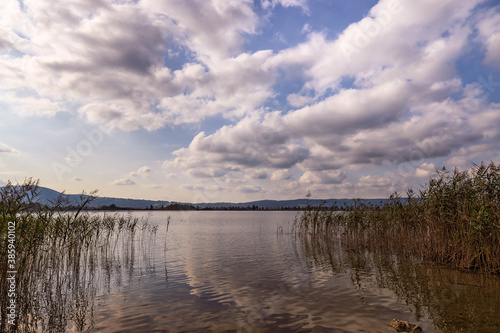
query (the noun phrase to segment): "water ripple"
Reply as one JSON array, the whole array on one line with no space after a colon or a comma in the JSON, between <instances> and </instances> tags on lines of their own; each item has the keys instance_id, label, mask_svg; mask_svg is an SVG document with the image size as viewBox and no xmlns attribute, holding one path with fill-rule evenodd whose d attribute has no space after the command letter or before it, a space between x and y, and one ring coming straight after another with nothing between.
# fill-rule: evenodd
<instances>
[{"instance_id":1,"label":"water ripple","mask_svg":"<svg viewBox=\"0 0 500 333\"><path fill-rule=\"evenodd\" d=\"M95 331L104 332L319 332L388 332L388 321L396 317L404 320L419 321L427 332L441 332L426 314L400 299L401 295L388 288L380 287L381 282L390 283L375 276L373 266L356 268L343 263L336 267L328 256L304 253L292 237L276 235L277 225L288 226L295 216L295 212L190 212L188 217L180 212L169 212L172 218L167 236L161 228L157 237L165 243L158 242L154 264L156 273L141 279L139 284L116 289L99 307L95 317ZM165 213L155 212L152 217L152 222L166 220ZM344 258L349 258L344 254L338 255Z\"/></svg>"}]
</instances>

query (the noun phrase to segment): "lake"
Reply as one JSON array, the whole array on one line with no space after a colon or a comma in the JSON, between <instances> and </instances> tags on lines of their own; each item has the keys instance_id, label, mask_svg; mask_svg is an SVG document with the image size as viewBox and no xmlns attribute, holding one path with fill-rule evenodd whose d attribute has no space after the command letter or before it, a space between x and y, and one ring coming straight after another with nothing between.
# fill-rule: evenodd
<instances>
[{"instance_id":1,"label":"lake","mask_svg":"<svg viewBox=\"0 0 500 333\"><path fill-rule=\"evenodd\" d=\"M369 253L353 253L329 244L316 244L292 234L292 224L298 212L284 211L154 211L149 214L150 223L159 225L156 240L145 244L138 244L132 264L116 264L102 276L93 296L79 309L85 312L85 324L79 328L93 332L397 332L387 324L394 318L417 323L427 332L498 332L500 328L500 279L496 277L460 272ZM131 212L135 216L147 216L147 212ZM170 217L168 233L165 228Z\"/></svg>"}]
</instances>

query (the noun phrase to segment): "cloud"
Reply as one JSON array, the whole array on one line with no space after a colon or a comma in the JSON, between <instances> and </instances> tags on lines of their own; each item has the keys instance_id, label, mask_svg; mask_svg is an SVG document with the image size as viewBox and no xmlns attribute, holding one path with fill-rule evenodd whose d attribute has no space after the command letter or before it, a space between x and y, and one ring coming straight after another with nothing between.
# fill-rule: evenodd
<instances>
[{"instance_id":1,"label":"cloud","mask_svg":"<svg viewBox=\"0 0 500 333\"><path fill-rule=\"evenodd\" d=\"M130 173L129 176L132 177L136 177L147 178L150 176L151 172L151 168L147 166L143 166L136 171Z\"/></svg>"},{"instance_id":2,"label":"cloud","mask_svg":"<svg viewBox=\"0 0 500 333\"><path fill-rule=\"evenodd\" d=\"M286 8L289 7L298 7L302 9L304 13L308 14L309 12L308 1L306 0L264 0L261 2L264 9L273 8L277 5L280 5Z\"/></svg>"},{"instance_id":3,"label":"cloud","mask_svg":"<svg viewBox=\"0 0 500 333\"><path fill-rule=\"evenodd\" d=\"M185 184L181 185L181 188L186 190L193 191L193 190L198 191L205 191L205 186L201 185L200 185Z\"/></svg>"},{"instance_id":4,"label":"cloud","mask_svg":"<svg viewBox=\"0 0 500 333\"><path fill-rule=\"evenodd\" d=\"M242 34L254 34L259 24L259 19L252 8L254 2L247 0L228 2L223 2L215 0L196 0L188 3L169 0L160 2L152 0L143 0L140 4L146 11L157 14L162 14L174 22L160 22L159 25L175 25L169 30L190 48L199 54L212 58L224 58L238 54L240 48L244 41Z\"/></svg>"},{"instance_id":5,"label":"cloud","mask_svg":"<svg viewBox=\"0 0 500 333\"><path fill-rule=\"evenodd\" d=\"M147 1L113 4L102 1L87 2L76 0L68 3L63 10L49 1L28 2L21 11L19 4L2 4L0 9L15 19L4 20L1 44L5 46L0 63L0 73L6 88L15 93L8 102L20 109L23 114L50 116L67 109L67 100L79 105L78 113L90 123L101 123L128 131L143 128L154 130L169 124L192 122L221 113L240 116L253 111L273 94L271 87L273 81L272 68L264 69L262 65L271 53L263 51L252 54L240 53L244 41L243 34L256 34L260 21L252 9L252 0L224 4L219 1L197 1L189 3ZM171 70L167 65L170 43L185 48L194 55L181 69Z\"/></svg>"},{"instance_id":6,"label":"cloud","mask_svg":"<svg viewBox=\"0 0 500 333\"><path fill-rule=\"evenodd\" d=\"M15 149L5 144L1 143L0 144L0 153L8 153L17 154L20 152Z\"/></svg>"},{"instance_id":7,"label":"cloud","mask_svg":"<svg viewBox=\"0 0 500 333\"><path fill-rule=\"evenodd\" d=\"M157 190L162 189L168 189L172 186L168 184L153 184L155 185L150 185L149 187Z\"/></svg>"},{"instance_id":8,"label":"cloud","mask_svg":"<svg viewBox=\"0 0 500 333\"><path fill-rule=\"evenodd\" d=\"M303 96L299 94L296 94L292 93L294 94L289 94L287 97L287 102L293 107L301 107L307 104L311 104L316 100L312 97L308 96Z\"/></svg>"},{"instance_id":9,"label":"cloud","mask_svg":"<svg viewBox=\"0 0 500 333\"><path fill-rule=\"evenodd\" d=\"M181 93L162 98L159 105L169 123L198 122L202 119L219 114L223 115L229 118L234 117L240 118L246 115L255 113L265 101L273 96L272 85L275 81L276 69L265 65L265 63L272 55L271 51L260 51L250 54L244 53L217 63L213 63L209 66L203 66L199 64L186 64L181 71L175 71L172 82L182 87Z\"/></svg>"},{"instance_id":10,"label":"cloud","mask_svg":"<svg viewBox=\"0 0 500 333\"><path fill-rule=\"evenodd\" d=\"M450 156L457 150L498 136L497 125L500 121L496 105L489 105L481 93L471 94L471 87L463 84L453 63L461 56L469 39L473 34L473 20L469 20L478 1L444 1L430 11L431 3L402 1L397 5L389 1L380 1L363 20L351 25L335 39L329 41L324 34L312 32L304 43L269 56L265 63L269 68L296 69L300 64L305 82L300 92L290 94L287 98L291 105L298 108L285 114L274 112L259 117L253 116L245 117L234 125L225 126L209 135L201 131L188 146L175 152L176 158L169 164L179 168L189 169L201 165L211 168L220 167L228 171L243 172L248 168L300 168L305 172L301 179L303 183L338 183L346 179L342 172L335 170L355 165L395 165L411 161ZM341 46L347 43L357 49L348 59L343 52ZM344 88L342 81L348 77L353 84Z\"/></svg>"},{"instance_id":11,"label":"cloud","mask_svg":"<svg viewBox=\"0 0 500 333\"><path fill-rule=\"evenodd\" d=\"M299 188L300 188L300 186L298 182L290 182L288 183L284 186L284 189L287 191L291 190L295 190Z\"/></svg>"},{"instance_id":12,"label":"cloud","mask_svg":"<svg viewBox=\"0 0 500 333\"><path fill-rule=\"evenodd\" d=\"M483 43L486 48L486 53L484 61L487 64L495 67L500 68L500 13L498 11L490 13L484 13L485 17L478 23L479 36L479 40Z\"/></svg>"},{"instance_id":13,"label":"cloud","mask_svg":"<svg viewBox=\"0 0 500 333\"><path fill-rule=\"evenodd\" d=\"M272 175L270 179L274 181L287 180L292 179L292 176L289 170L287 169L284 169L280 170L276 170Z\"/></svg>"},{"instance_id":14,"label":"cloud","mask_svg":"<svg viewBox=\"0 0 500 333\"><path fill-rule=\"evenodd\" d=\"M398 192L406 191L410 186L409 181L413 175L405 175L399 172L386 172L382 175L375 175L371 174L367 175L362 175L357 182L352 184L348 183L347 186L343 186L343 191L348 190L344 193L349 193L351 190L353 196L364 197L378 197L385 196Z\"/></svg>"},{"instance_id":15,"label":"cloud","mask_svg":"<svg viewBox=\"0 0 500 333\"><path fill-rule=\"evenodd\" d=\"M244 193L257 193L265 191L262 188L262 187L254 185L241 185L236 188L237 191Z\"/></svg>"},{"instance_id":16,"label":"cloud","mask_svg":"<svg viewBox=\"0 0 500 333\"><path fill-rule=\"evenodd\" d=\"M178 175L175 173L169 172L171 173L166 173L164 174L165 178L171 179L172 178L176 178Z\"/></svg>"},{"instance_id":17,"label":"cloud","mask_svg":"<svg viewBox=\"0 0 500 333\"><path fill-rule=\"evenodd\" d=\"M485 107L484 101L476 98L475 105L471 104L465 92L462 99L455 101L448 99L425 103L418 99L419 90L407 83L398 81L374 88L342 91L320 103L284 115L277 113L260 118L245 118L236 125L223 127L212 135L198 134L189 146L175 152L176 158L166 164L182 169L195 169L192 174L201 173L203 168L221 168L218 174L206 171L205 176L218 177L227 172L261 167L272 168L288 168L296 166L306 171L316 171L337 169L347 165L381 165L385 163L397 164L409 161L448 156L460 147L478 143L488 137L498 136L497 124L500 120L496 106ZM303 179L311 182L311 175Z\"/></svg>"},{"instance_id":18,"label":"cloud","mask_svg":"<svg viewBox=\"0 0 500 333\"><path fill-rule=\"evenodd\" d=\"M227 172L227 171L221 168L203 168L200 166L199 168L195 168L191 169L186 173L191 176L197 178L205 178L220 177L224 176Z\"/></svg>"},{"instance_id":19,"label":"cloud","mask_svg":"<svg viewBox=\"0 0 500 333\"><path fill-rule=\"evenodd\" d=\"M436 173L436 167L433 163L429 163L423 162L415 171L415 176L419 177L423 177L428 178L432 175Z\"/></svg>"},{"instance_id":20,"label":"cloud","mask_svg":"<svg viewBox=\"0 0 500 333\"><path fill-rule=\"evenodd\" d=\"M89 120L114 121L113 126L122 127L128 129L143 125L148 128L148 117L143 114L156 114L146 105L148 96L130 102L131 94L142 86L142 79L149 76L150 69L163 63L165 47L161 30L150 21L144 13L131 4L111 5L103 1L83 1L75 0L67 4L63 9L49 1L26 2L22 11L18 6L9 5L4 9L18 19L7 21L8 29L18 32L19 38L14 46L20 54L9 53L3 59L0 69L4 82L16 95L10 103L14 105L21 104L22 113L51 116L67 107L67 101L81 105L80 112L93 109ZM119 108L124 122L131 122L128 118L136 117L137 126L125 126L116 120L117 113L102 111L106 104L111 111ZM101 106L97 112L96 106Z\"/></svg>"},{"instance_id":21,"label":"cloud","mask_svg":"<svg viewBox=\"0 0 500 333\"><path fill-rule=\"evenodd\" d=\"M279 42L283 44L287 44L288 43L285 37L282 33L278 32L276 32L273 36L274 39Z\"/></svg>"},{"instance_id":22,"label":"cloud","mask_svg":"<svg viewBox=\"0 0 500 333\"><path fill-rule=\"evenodd\" d=\"M66 109L65 100L77 101L79 115L91 123L102 123L125 130L135 130L142 127L153 131L169 124L196 122L219 114L232 119L241 119L259 110L265 102L274 97L273 85L282 73L307 79L302 89L289 95L287 100L294 108L313 103L329 89L337 90L344 77L354 77L359 86L376 89L375 85L389 84L402 76L424 87L431 82L453 78L453 68L449 65L466 41L469 33L466 21L477 1L445 1L433 6L429 15L429 3L404 1L398 2L381 0L361 21L352 24L335 39L329 41L323 33L311 32L307 42L274 55L269 49L245 54L241 50L246 35L258 34L263 23L253 10L253 2L248 0L231 3L198 0L190 3L145 1L115 4L99 1L74 0L62 9L47 1L25 4L25 10L14 4L3 5L3 10L14 18L6 21L4 44L19 50L24 57L10 55L2 60L0 71L5 82L12 89L30 93L31 103L22 109L40 115L51 116ZM191 55L180 69L168 68L168 54L171 44L184 48ZM262 7L270 9L276 6L308 8L307 1L296 0L262 1ZM480 26L484 36L495 30L496 22L493 15ZM350 45L356 49L347 59L341 45ZM491 43L492 56L488 58L494 59L496 41ZM25 38L10 32L20 30ZM442 37L446 31L450 37ZM39 108L31 108L36 102Z\"/></svg>"},{"instance_id":23,"label":"cloud","mask_svg":"<svg viewBox=\"0 0 500 333\"><path fill-rule=\"evenodd\" d=\"M396 121L406 105L410 96L411 87L409 83L397 80L366 89L346 89L320 102L289 113L286 117L287 125L292 127L293 131L299 135L320 137L326 135L342 136L353 131L377 127Z\"/></svg>"},{"instance_id":24,"label":"cloud","mask_svg":"<svg viewBox=\"0 0 500 333\"><path fill-rule=\"evenodd\" d=\"M166 162L164 166L170 166L185 170L192 175L204 175L214 177L219 177L230 171L237 171L260 166L268 168L286 168L292 166L305 159L308 153L306 149L291 141L283 126L279 122L283 120L277 112L263 116L263 122L257 117L247 117L234 126L224 126L211 135L207 135L203 132L199 133L193 140L188 148L183 148L174 152L176 158ZM218 168L216 173L214 167Z\"/></svg>"},{"instance_id":25,"label":"cloud","mask_svg":"<svg viewBox=\"0 0 500 333\"><path fill-rule=\"evenodd\" d=\"M311 25L306 23L305 25L304 23L303 29L302 27L301 33L309 33L313 30L312 29Z\"/></svg>"},{"instance_id":26,"label":"cloud","mask_svg":"<svg viewBox=\"0 0 500 333\"><path fill-rule=\"evenodd\" d=\"M357 185L364 188L369 187L378 187L387 188L391 186L391 179L387 177L383 176L366 175L362 176L361 176Z\"/></svg>"},{"instance_id":27,"label":"cloud","mask_svg":"<svg viewBox=\"0 0 500 333\"><path fill-rule=\"evenodd\" d=\"M246 181L243 179L229 178L225 178L224 181L225 183L233 185L236 184L244 184Z\"/></svg>"},{"instance_id":28,"label":"cloud","mask_svg":"<svg viewBox=\"0 0 500 333\"><path fill-rule=\"evenodd\" d=\"M320 96L331 90L337 90L341 85L342 79L348 77L357 78L360 85L367 86L387 82L396 78L408 79L417 83L426 84L447 78L454 74L450 61L459 54L472 28L465 23L472 10L479 1L444 1L435 7L428 2L394 1L381 1L371 9L367 17L350 25L334 40L328 40L324 33L312 32L306 42L281 52L270 61L274 66L295 68L299 66L304 68L303 76L306 80L302 90L307 93L312 90ZM427 13L432 5L432 14ZM352 52L346 52L347 47Z\"/></svg>"},{"instance_id":29,"label":"cloud","mask_svg":"<svg viewBox=\"0 0 500 333\"><path fill-rule=\"evenodd\" d=\"M28 97L20 98L7 94L0 97L0 102L8 104L8 109L12 112L20 116L27 117L31 116L42 117L51 117L58 113L63 111L60 106L56 103L46 98L36 98Z\"/></svg>"},{"instance_id":30,"label":"cloud","mask_svg":"<svg viewBox=\"0 0 500 333\"><path fill-rule=\"evenodd\" d=\"M245 171L245 175L247 178L254 179L268 179L269 177L268 171L264 169L246 169Z\"/></svg>"},{"instance_id":31,"label":"cloud","mask_svg":"<svg viewBox=\"0 0 500 333\"><path fill-rule=\"evenodd\" d=\"M301 177L299 181L306 184L339 184L343 182L346 178L345 172L338 170L328 170L324 171L306 171Z\"/></svg>"},{"instance_id":32,"label":"cloud","mask_svg":"<svg viewBox=\"0 0 500 333\"><path fill-rule=\"evenodd\" d=\"M118 186L127 185L135 185L136 183L132 180L129 178L121 178L116 180L111 184L116 185L120 185Z\"/></svg>"}]
</instances>

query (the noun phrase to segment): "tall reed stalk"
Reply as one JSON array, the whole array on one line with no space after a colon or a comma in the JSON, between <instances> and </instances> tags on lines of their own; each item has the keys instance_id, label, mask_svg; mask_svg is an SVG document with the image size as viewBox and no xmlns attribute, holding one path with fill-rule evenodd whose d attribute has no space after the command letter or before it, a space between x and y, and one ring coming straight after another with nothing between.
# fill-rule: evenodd
<instances>
[{"instance_id":1,"label":"tall reed stalk","mask_svg":"<svg viewBox=\"0 0 500 333\"><path fill-rule=\"evenodd\" d=\"M425 260L429 260L461 269L481 270L500 275L500 166L493 163L487 165L483 163L465 171L455 170L451 172L445 170L439 171L437 179L430 179L428 184L418 194L409 188L406 199L396 193L391 196L386 204L381 207L364 205L359 201L345 211L337 211L321 209L309 209L305 211L295 229L300 235L333 242L338 241L352 250L371 250L410 256Z\"/></svg>"},{"instance_id":2,"label":"tall reed stalk","mask_svg":"<svg viewBox=\"0 0 500 333\"><path fill-rule=\"evenodd\" d=\"M113 266L122 264L133 269L133 263L136 233L141 233L140 238L153 237L157 229L146 222L130 216L91 214L85 211L85 206L95 195L82 196L82 200L76 211L67 211L63 208L68 204L61 199L49 205L43 205L36 202L38 194L38 182L28 178L22 185L14 185L10 182L0 190L0 283L2 287L0 295L0 305L1 309L0 332L65 332L70 327L81 332L94 324L88 315L91 310L90 300L95 295L100 276L97 270L111 272ZM11 301L7 286L11 276L15 276L15 321L10 320L7 309ZM15 244L15 267L10 266L9 260L9 244ZM9 231L15 224L15 243L9 237Z\"/></svg>"}]
</instances>

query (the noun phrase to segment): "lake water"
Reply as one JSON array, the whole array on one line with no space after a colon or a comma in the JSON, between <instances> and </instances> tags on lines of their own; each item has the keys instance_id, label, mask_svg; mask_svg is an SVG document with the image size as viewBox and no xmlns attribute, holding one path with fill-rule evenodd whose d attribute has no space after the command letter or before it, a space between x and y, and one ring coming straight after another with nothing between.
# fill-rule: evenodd
<instances>
[{"instance_id":1,"label":"lake water","mask_svg":"<svg viewBox=\"0 0 500 333\"><path fill-rule=\"evenodd\" d=\"M297 212L265 211L222 212L218 211L170 212L153 211L148 219L159 226L156 241L149 244L154 251L137 251L134 265L117 266L103 282L85 310L87 314L86 329L92 332L397 332L387 324L394 318L417 323L427 332L500 332L500 281L496 277L464 273L401 261L391 256L378 256L368 253L353 253L324 244L315 244L291 235L292 224ZM167 219L170 215L170 225L166 234ZM132 212L137 216L144 216L145 212Z\"/></svg>"}]
</instances>

